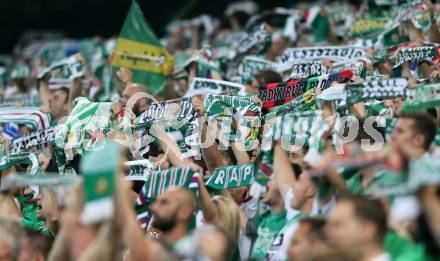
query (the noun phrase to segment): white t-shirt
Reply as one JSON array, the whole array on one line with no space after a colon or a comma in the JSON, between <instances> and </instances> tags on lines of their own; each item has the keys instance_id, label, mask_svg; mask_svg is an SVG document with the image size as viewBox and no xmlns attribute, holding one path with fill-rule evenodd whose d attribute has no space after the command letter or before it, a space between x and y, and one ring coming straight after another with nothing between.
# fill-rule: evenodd
<instances>
[{"instance_id":1,"label":"white t-shirt","mask_svg":"<svg viewBox=\"0 0 440 261\"><path fill-rule=\"evenodd\" d=\"M289 220L301 212L291 207L291 201L294 195L293 194L293 190L291 187L286 193L286 194L284 197L284 207L286 211L286 216L287 220Z\"/></svg>"},{"instance_id":2,"label":"white t-shirt","mask_svg":"<svg viewBox=\"0 0 440 261\"><path fill-rule=\"evenodd\" d=\"M291 219L289 219L281 231L277 235L274 239L268 251L267 255L266 260L275 261L282 261L286 260L287 254L287 250L290 244L293 235L297 229L299 224L300 219L304 216L300 211L298 214Z\"/></svg>"}]
</instances>

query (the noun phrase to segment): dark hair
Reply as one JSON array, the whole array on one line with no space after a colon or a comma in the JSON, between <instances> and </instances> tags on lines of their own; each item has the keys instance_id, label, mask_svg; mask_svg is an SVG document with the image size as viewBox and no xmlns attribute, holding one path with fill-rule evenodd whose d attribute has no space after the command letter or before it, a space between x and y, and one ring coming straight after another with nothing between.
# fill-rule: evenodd
<instances>
[{"instance_id":1,"label":"dark hair","mask_svg":"<svg viewBox=\"0 0 440 261\"><path fill-rule=\"evenodd\" d=\"M376 227L377 232L376 237L377 241L381 243L383 242L385 235L387 231L387 217L385 209L383 205L379 200L371 199L365 197L354 195L348 194L344 194L337 198L339 202L346 202L351 204L353 208L354 214L356 217L364 221L373 223Z\"/></svg>"},{"instance_id":2,"label":"dark hair","mask_svg":"<svg viewBox=\"0 0 440 261\"><path fill-rule=\"evenodd\" d=\"M409 119L413 120L412 129L412 133L415 134L421 134L425 137L425 141L424 146L425 150L428 150L436 135L436 129L437 125L435 121L429 114L422 112L414 112L412 113L402 113L399 118L402 119Z\"/></svg>"},{"instance_id":3,"label":"dark hair","mask_svg":"<svg viewBox=\"0 0 440 261\"><path fill-rule=\"evenodd\" d=\"M324 231L324 227L326 224L326 220L323 218L311 217L307 217L301 220L300 220L299 224L309 225L309 230L307 234L307 237L312 240L316 240L325 241Z\"/></svg>"},{"instance_id":4,"label":"dark hair","mask_svg":"<svg viewBox=\"0 0 440 261\"><path fill-rule=\"evenodd\" d=\"M300 164L295 163L291 163L292 170L294 171L295 179L298 180L300 176L303 171L303 170Z\"/></svg>"},{"instance_id":5,"label":"dark hair","mask_svg":"<svg viewBox=\"0 0 440 261\"><path fill-rule=\"evenodd\" d=\"M64 103L67 103L69 100L70 89L66 87L62 87L58 89L58 90L66 93L66 97Z\"/></svg>"},{"instance_id":6,"label":"dark hair","mask_svg":"<svg viewBox=\"0 0 440 261\"><path fill-rule=\"evenodd\" d=\"M255 79L258 83L260 89L264 89L268 83L277 83L282 82L282 78L280 74L274 70L266 69L267 70L262 70L255 74L254 77Z\"/></svg>"},{"instance_id":7,"label":"dark hair","mask_svg":"<svg viewBox=\"0 0 440 261\"><path fill-rule=\"evenodd\" d=\"M294 172L295 178L297 181L301 175L304 171L305 170L311 170L312 168L309 163L305 162L300 164L296 163L291 163L291 166Z\"/></svg>"}]
</instances>

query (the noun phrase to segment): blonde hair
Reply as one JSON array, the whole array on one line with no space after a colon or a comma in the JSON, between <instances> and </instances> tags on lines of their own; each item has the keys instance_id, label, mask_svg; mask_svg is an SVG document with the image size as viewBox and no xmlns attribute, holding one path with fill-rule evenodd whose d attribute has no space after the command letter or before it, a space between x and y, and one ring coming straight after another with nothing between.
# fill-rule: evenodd
<instances>
[{"instance_id":1,"label":"blonde hair","mask_svg":"<svg viewBox=\"0 0 440 261\"><path fill-rule=\"evenodd\" d=\"M220 228L227 233L229 237L233 242L237 242L239 237L240 227L240 210L238 206L232 199L221 196L214 196L212 199L217 210L218 216L217 214L218 220L214 223Z\"/></svg>"}]
</instances>

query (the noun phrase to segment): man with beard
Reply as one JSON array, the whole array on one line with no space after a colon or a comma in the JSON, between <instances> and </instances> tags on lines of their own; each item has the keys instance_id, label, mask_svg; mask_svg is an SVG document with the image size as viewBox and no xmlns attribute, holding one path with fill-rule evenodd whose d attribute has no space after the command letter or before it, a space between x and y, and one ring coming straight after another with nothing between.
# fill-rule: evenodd
<instances>
[{"instance_id":1,"label":"man with beard","mask_svg":"<svg viewBox=\"0 0 440 261\"><path fill-rule=\"evenodd\" d=\"M142 84L134 83L128 83L125 88L123 92L123 96L121 100L121 101L123 108L125 108L130 98L134 95L140 93L145 94L143 93L150 94L150 92L147 86ZM132 110L135 115L138 116L143 112L145 111L149 104L148 99L148 98L143 97L138 99L137 99Z\"/></svg>"},{"instance_id":2,"label":"man with beard","mask_svg":"<svg viewBox=\"0 0 440 261\"><path fill-rule=\"evenodd\" d=\"M189 244L191 244L191 240L189 236L189 224L196 208L196 201L194 195L190 190L181 188L177 189L174 188L169 190L158 197L155 201L151 208L153 215L152 227L161 231L160 239L159 242L166 251L174 252L183 255Z\"/></svg>"}]
</instances>

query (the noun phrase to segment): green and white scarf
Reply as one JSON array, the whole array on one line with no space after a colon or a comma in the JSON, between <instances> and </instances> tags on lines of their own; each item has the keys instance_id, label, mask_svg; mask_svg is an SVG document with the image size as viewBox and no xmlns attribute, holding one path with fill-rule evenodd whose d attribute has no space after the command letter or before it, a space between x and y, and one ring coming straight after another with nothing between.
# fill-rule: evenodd
<instances>
[{"instance_id":1,"label":"green and white scarf","mask_svg":"<svg viewBox=\"0 0 440 261\"><path fill-rule=\"evenodd\" d=\"M152 163L147 160L137 160L133 161L128 161L124 162L124 165L128 167L128 171L125 174L125 175L129 181L135 178L143 178L144 182L146 180L146 176L150 174L156 167Z\"/></svg>"},{"instance_id":2,"label":"green and white scarf","mask_svg":"<svg viewBox=\"0 0 440 261\"><path fill-rule=\"evenodd\" d=\"M259 52L266 48L270 43L271 41L271 35L267 29L267 25L265 24L261 24L259 28L253 32L248 34L245 38L241 40L234 56L234 59L239 59L244 56L250 54L254 51Z\"/></svg>"},{"instance_id":3,"label":"green and white scarf","mask_svg":"<svg viewBox=\"0 0 440 261\"><path fill-rule=\"evenodd\" d=\"M260 119L261 107L252 100L252 97L248 96L244 97L240 96L210 95L205 97L204 105L207 115L215 118L220 124L221 130L219 134L219 138L223 143L227 144L234 141L243 141L247 151L252 149L254 145L258 143L258 133L260 126ZM236 119L238 124L236 133L231 129L232 117Z\"/></svg>"},{"instance_id":4,"label":"green and white scarf","mask_svg":"<svg viewBox=\"0 0 440 261\"><path fill-rule=\"evenodd\" d=\"M342 100L338 105L338 108L346 108L359 102L363 100L370 99L378 99L389 98L404 97L406 93L408 84L407 80L402 78L396 78L388 80L376 80L365 82L358 84L347 84L345 88L346 90L346 99Z\"/></svg>"},{"instance_id":5,"label":"green and white scarf","mask_svg":"<svg viewBox=\"0 0 440 261\"><path fill-rule=\"evenodd\" d=\"M188 66L193 63L197 63L197 76L201 76L206 75L207 70L212 70L221 73L220 66L218 62L214 57L214 52L210 46L204 46L202 49L196 52L191 56L189 57L185 55L180 55L181 61L176 62L176 70L184 69Z\"/></svg>"},{"instance_id":6,"label":"green and white scarf","mask_svg":"<svg viewBox=\"0 0 440 261\"><path fill-rule=\"evenodd\" d=\"M373 195L377 197L381 197L393 195L404 195L413 194L417 192L421 187L428 185L436 185L440 184L440 164L438 160L430 157L425 157L411 162L408 177L406 181L398 180L395 182L385 182L379 183L372 187L372 191Z\"/></svg>"},{"instance_id":7,"label":"green and white scarf","mask_svg":"<svg viewBox=\"0 0 440 261\"><path fill-rule=\"evenodd\" d=\"M14 187L31 186L37 186L48 187L53 188L57 186L70 186L83 179L79 176L62 176L55 174L51 174L45 173L45 175L32 175L12 174L7 176L0 186L2 191L8 190Z\"/></svg>"},{"instance_id":8,"label":"green and white scarf","mask_svg":"<svg viewBox=\"0 0 440 261\"><path fill-rule=\"evenodd\" d=\"M51 78L48 83L50 91L51 90L58 90L62 88L70 88L71 84L72 86L72 81L68 80L70 79L56 78ZM82 86L85 88L91 86L91 81L86 79L82 79L81 82Z\"/></svg>"},{"instance_id":9,"label":"green and white scarf","mask_svg":"<svg viewBox=\"0 0 440 261\"><path fill-rule=\"evenodd\" d=\"M231 95L245 95L245 86L241 84L227 81L215 80L197 77L193 79L187 92L184 97L189 97L201 94L214 94L219 95L225 92L230 92Z\"/></svg>"},{"instance_id":10,"label":"green and white scarf","mask_svg":"<svg viewBox=\"0 0 440 261\"><path fill-rule=\"evenodd\" d=\"M56 140L56 138L60 136L59 132L62 126L57 127L51 127L44 129L40 129L36 131L32 132L14 140L11 145L11 152L18 152L26 150L36 146L48 143Z\"/></svg>"},{"instance_id":11,"label":"green and white scarf","mask_svg":"<svg viewBox=\"0 0 440 261\"><path fill-rule=\"evenodd\" d=\"M142 144L136 149L143 154L149 151L149 144L154 141L154 137L150 132L150 127L155 123L159 124L176 140L184 158L198 155L200 151L198 142L199 126L198 113L192 105L192 97L185 97L180 99L166 101L150 105L147 110L136 119L138 127L137 127L143 139ZM180 135L171 135L174 133L178 133Z\"/></svg>"},{"instance_id":12,"label":"green and white scarf","mask_svg":"<svg viewBox=\"0 0 440 261\"><path fill-rule=\"evenodd\" d=\"M312 149L320 150L320 141L323 134L330 128L321 115L321 111L306 111L304 112L294 112L283 115L282 121L281 140L281 144L284 150L289 151L294 151L301 147L305 145Z\"/></svg>"},{"instance_id":13,"label":"green and white scarf","mask_svg":"<svg viewBox=\"0 0 440 261\"><path fill-rule=\"evenodd\" d=\"M147 176L147 179L144 186L142 190L143 194L146 198L155 198L163 193L168 189L173 187L182 188L190 188L194 187L194 182L197 181L198 175L192 171L189 167L184 167L182 168L171 168L167 170L161 171L156 171Z\"/></svg>"},{"instance_id":14,"label":"green and white scarf","mask_svg":"<svg viewBox=\"0 0 440 261\"><path fill-rule=\"evenodd\" d=\"M87 153L83 158L80 164L80 169L84 182L84 194L85 204L84 209L81 215L81 221L85 224L95 224L113 217L115 208L114 201L114 195L116 184L116 177L119 167L120 146L116 144L108 142L103 150L95 151ZM105 162L105 164L99 164L99 162Z\"/></svg>"},{"instance_id":15,"label":"green and white scarf","mask_svg":"<svg viewBox=\"0 0 440 261\"><path fill-rule=\"evenodd\" d=\"M434 84L429 84L417 85L412 88L407 90L407 95L402 110L405 111L417 111L425 109L434 108L440 105L440 86L439 82Z\"/></svg>"},{"instance_id":16,"label":"green and white scarf","mask_svg":"<svg viewBox=\"0 0 440 261\"><path fill-rule=\"evenodd\" d=\"M321 116L320 111L308 111L304 112L291 112L287 113L273 114L265 119L265 121L261 151L255 163L255 181L263 186L268 182L273 171L272 165L273 163L273 142L278 139L281 139L283 149L290 151L294 151L306 144L311 148L316 149L321 149L321 137L324 132L328 130L328 125Z\"/></svg>"},{"instance_id":17,"label":"green and white scarf","mask_svg":"<svg viewBox=\"0 0 440 261\"><path fill-rule=\"evenodd\" d=\"M38 75L37 77L38 79L42 79L46 74L50 72L53 74L52 77L57 78L67 79L71 81L76 78L81 77L84 75L83 67L81 63L74 57L76 56L70 56L70 57L63 59L52 64L47 68L43 69Z\"/></svg>"},{"instance_id":18,"label":"green and white scarf","mask_svg":"<svg viewBox=\"0 0 440 261\"><path fill-rule=\"evenodd\" d=\"M40 106L41 104L40 97L29 94L24 94L22 95L15 95L8 97L4 97L0 103L0 107L17 107L15 106L31 107Z\"/></svg>"},{"instance_id":19,"label":"green and white scarf","mask_svg":"<svg viewBox=\"0 0 440 261\"><path fill-rule=\"evenodd\" d=\"M2 171L8 169L13 166L23 164L30 164L31 166L30 174L35 175L39 174L41 170L40 167L37 156L33 153L25 152L21 152L19 153L11 153L2 157L0 161L0 171Z\"/></svg>"},{"instance_id":20,"label":"green and white scarf","mask_svg":"<svg viewBox=\"0 0 440 261\"><path fill-rule=\"evenodd\" d=\"M252 97L248 96L237 96L215 95L206 95L204 103L204 109L208 116L231 116L232 111L228 112L224 109L227 107L232 108L236 111L243 116L259 116L261 111L261 107L253 101ZM221 106L215 106L219 104Z\"/></svg>"},{"instance_id":21,"label":"green and white scarf","mask_svg":"<svg viewBox=\"0 0 440 261\"><path fill-rule=\"evenodd\" d=\"M358 60L358 61L351 62L353 61L347 61L337 62L333 64L333 70L341 71L342 70L348 70L352 71L354 75L353 76L352 80L356 82L359 78L365 78L366 76L366 66L364 61Z\"/></svg>"},{"instance_id":22,"label":"green and white scarf","mask_svg":"<svg viewBox=\"0 0 440 261\"><path fill-rule=\"evenodd\" d=\"M208 187L219 190L231 189L243 186L247 186L253 183L254 177L254 168L253 164L245 164L243 165L237 165L218 168L215 170L209 179L206 183Z\"/></svg>"},{"instance_id":23,"label":"green and white scarf","mask_svg":"<svg viewBox=\"0 0 440 261\"><path fill-rule=\"evenodd\" d=\"M437 57L437 54L439 50L436 47L432 46L426 46L424 47L402 48L398 51L396 63L395 62L394 68L397 67L406 62L414 60L418 60L423 59L432 60Z\"/></svg>"},{"instance_id":24,"label":"green and white scarf","mask_svg":"<svg viewBox=\"0 0 440 261\"><path fill-rule=\"evenodd\" d=\"M242 82L246 83L250 83L252 80L255 74L262 70L268 69L272 69L276 66L275 65L274 63L263 58L255 56L246 56L243 60L239 66L238 71L239 75L241 76Z\"/></svg>"},{"instance_id":25,"label":"green and white scarf","mask_svg":"<svg viewBox=\"0 0 440 261\"><path fill-rule=\"evenodd\" d=\"M74 102L75 106L66 120L65 125L67 130L66 137L66 144L56 144L66 149L91 148L100 143L103 139L93 140L94 139L86 140L89 134L98 133L110 128L111 106L111 102L91 102L87 99L83 97L78 97ZM104 138L101 134L100 137Z\"/></svg>"},{"instance_id":26,"label":"green and white scarf","mask_svg":"<svg viewBox=\"0 0 440 261\"><path fill-rule=\"evenodd\" d=\"M313 76L319 76L327 74L328 72L327 68L323 65L321 61L309 61L305 60L307 61L297 61L288 66L292 69L289 78L294 79L307 78ZM282 68L277 68L280 69Z\"/></svg>"}]
</instances>

